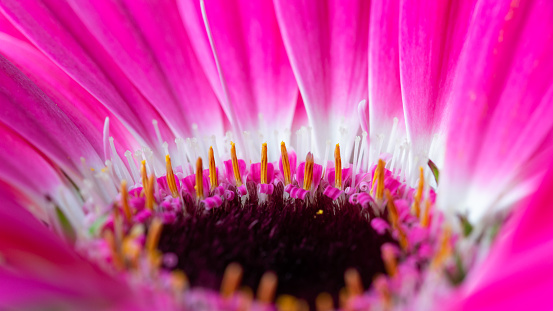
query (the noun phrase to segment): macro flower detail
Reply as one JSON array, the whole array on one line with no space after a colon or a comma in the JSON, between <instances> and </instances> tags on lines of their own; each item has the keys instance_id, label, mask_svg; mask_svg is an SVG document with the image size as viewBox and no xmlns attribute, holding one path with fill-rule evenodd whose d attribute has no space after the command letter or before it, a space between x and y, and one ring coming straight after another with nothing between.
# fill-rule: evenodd
<instances>
[{"instance_id":1,"label":"macro flower detail","mask_svg":"<svg viewBox=\"0 0 553 311\"><path fill-rule=\"evenodd\" d=\"M0 309L169 310L377 310L485 309L551 305L546 295L551 286L549 202L553 108L553 5L547 1L471 1L205 0L136 1L132 0L0 0L0 199Z\"/></svg>"}]
</instances>

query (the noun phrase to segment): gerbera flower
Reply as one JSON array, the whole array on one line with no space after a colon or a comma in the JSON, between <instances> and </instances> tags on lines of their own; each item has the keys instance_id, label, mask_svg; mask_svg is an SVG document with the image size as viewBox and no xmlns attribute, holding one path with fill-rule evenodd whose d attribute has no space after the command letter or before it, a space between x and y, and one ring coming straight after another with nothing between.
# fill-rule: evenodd
<instances>
[{"instance_id":1,"label":"gerbera flower","mask_svg":"<svg viewBox=\"0 0 553 311\"><path fill-rule=\"evenodd\" d=\"M316 310L413 309L441 308L443 302L455 307L493 307L498 291L511 293L513 302L542 298L550 283L524 264L543 265L545 276L550 275L546 259L549 233L542 219L550 177L528 207L517 203L535 190L548 166L553 114L552 93L553 5L547 1L519 2L478 0L461 2L375 1L188 1L26 1L0 0L0 102L0 193L5 204L0 216L1 308L158 309L245 309ZM504 264L508 274L535 284L536 291L524 296L513 287L496 287ZM492 242L503 224L497 248L487 255Z\"/></svg>"}]
</instances>

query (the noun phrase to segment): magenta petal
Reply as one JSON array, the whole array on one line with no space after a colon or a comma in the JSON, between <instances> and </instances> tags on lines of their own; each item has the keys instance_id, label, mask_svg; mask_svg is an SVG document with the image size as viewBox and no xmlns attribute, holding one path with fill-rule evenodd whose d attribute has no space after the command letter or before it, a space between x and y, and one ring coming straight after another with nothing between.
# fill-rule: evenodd
<instances>
[{"instance_id":1,"label":"magenta petal","mask_svg":"<svg viewBox=\"0 0 553 311\"><path fill-rule=\"evenodd\" d=\"M206 11L214 44L221 67L222 74L226 83L231 106L226 106L226 100L222 88L200 10L200 1L179 0L182 18L189 36L195 39L191 42L211 84L216 91L226 113L232 119L234 115L242 130L256 130L267 126L271 136L273 130L283 130L290 127L298 96L297 86L284 48L271 1L223 0L205 1ZM259 124L258 114L263 114L265 124Z\"/></svg>"},{"instance_id":2,"label":"magenta petal","mask_svg":"<svg viewBox=\"0 0 553 311\"><path fill-rule=\"evenodd\" d=\"M59 306L61 301L66 305L96 306L100 308L108 304L115 305L131 297L131 291L125 284L106 274L98 268L85 260L74 252L67 243L55 235L20 206L12 191L0 186L0 196L3 206L0 210L0 236L9 238L0 239L0 253L2 253L3 263L0 271L0 309L43 308L51 303ZM79 285L75 286L77 280Z\"/></svg>"},{"instance_id":3,"label":"magenta petal","mask_svg":"<svg viewBox=\"0 0 553 311\"><path fill-rule=\"evenodd\" d=\"M177 135L193 136L192 124L197 123L200 129L212 134L222 134L222 114L217 100L190 46L190 42L183 27L176 3L171 1L157 3L145 1L125 1L121 3L110 1L69 1L72 8L127 76L146 98L160 113Z\"/></svg>"},{"instance_id":4,"label":"magenta petal","mask_svg":"<svg viewBox=\"0 0 553 311\"><path fill-rule=\"evenodd\" d=\"M438 1L402 0L400 10L399 57L403 102L408 133L413 145L415 153L427 153L434 133L438 128L445 105L451 94L451 85L461 48L462 48L474 4L473 0L456 2Z\"/></svg>"},{"instance_id":5,"label":"magenta petal","mask_svg":"<svg viewBox=\"0 0 553 311\"><path fill-rule=\"evenodd\" d=\"M368 103L359 106L359 112L363 120L364 130L370 133L371 137L375 135L387 135L392 131L393 119L398 118L400 127L404 128L399 66L399 52L398 39L399 33L398 29L399 23L399 0L390 1L375 1L371 3L369 33L368 68ZM387 147L388 140L386 138L383 148ZM370 120L367 127L366 120Z\"/></svg>"},{"instance_id":6,"label":"magenta petal","mask_svg":"<svg viewBox=\"0 0 553 311\"><path fill-rule=\"evenodd\" d=\"M76 82L35 48L28 44L8 36L0 35L0 52L53 100L83 134L95 149L98 154L104 154L104 150L102 133L106 116L110 118L110 136L114 137L118 146L123 146L124 150L136 147L130 134L116 118L93 97Z\"/></svg>"},{"instance_id":7,"label":"magenta petal","mask_svg":"<svg viewBox=\"0 0 553 311\"><path fill-rule=\"evenodd\" d=\"M320 155L324 149L325 141L330 138L334 142L338 142L340 125L348 127L350 132L348 137L353 137L358 128L358 119L356 113L358 103L367 98L367 62L369 6L369 1L313 0L302 1L288 0L275 0L275 7L284 42L306 109L307 114L313 127L316 140L316 147ZM345 118L342 125L341 118Z\"/></svg>"},{"instance_id":8,"label":"magenta petal","mask_svg":"<svg viewBox=\"0 0 553 311\"><path fill-rule=\"evenodd\" d=\"M520 213L511 221L510 226L504 227L490 254L479 268L470 275L457 298L459 309L477 309L500 310L524 308L536 309L550 309L553 305L550 298L553 287L553 261L551 261L553 254L553 205L551 201L551 194L553 190L553 165L535 195L519 209Z\"/></svg>"},{"instance_id":9,"label":"magenta petal","mask_svg":"<svg viewBox=\"0 0 553 311\"><path fill-rule=\"evenodd\" d=\"M68 173L76 177L79 171L80 156L85 156L91 165L103 166L100 157L89 142L70 119L61 111L58 106L20 71L2 56L0 56L0 98L2 105L0 112L0 120L40 150Z\"/></svg>"},{"instance_id":10,"label":"magenta petal","mask_svg":"<svg viewBox=\"0 0 553 311\"><path fill-rule=\"evenodd\" d=\"M131 83L117 65L71 9L66 2L50 0L41 1L27 0L22 1L2 0L0 4L0 8L7 17L32 43L116 116L149 146L157 146L157 140L152 124L152 119L158 120L162 137L172 137L169 130L159 115Z\"/></svg>"},{"instance_id":11,"label":"magenta petal","mask_svg":"<svg viewBox=\"0 0 553 311\"><path fill-rule=\"evenodd\" d=\"M511 182L518 169L529 163L551 131L553 123L544 121L553 119L553 60L550 56L553 52L553 46L550 39L553 35L553 4L549 1L522 2L518 7L511 7L508 2L480 1L475 9L475 15L460 59L458 77L453 87L455 95L452 102L450 128L447 146L444 181L447 185L450 193L456 192L459 197L466 196L462 188L471 183L476 198L479 194L498 195L498 191L506 191L505 184ZM451 202L457 202L449 196Z\"/></svg>"},{"instance_id":12,"label":"magenta petal","mask_svg":"<svg viewBox=\"0 0 553 311\"><path fill-rule=\"evenodd\" d=\"M0 180L4 180L7 183L18 188L32 198L43 199L43 197L54 191L62 182L58 174L51 164L30 145L22 138L10 129L0 123Z\"/></svg>"}]
</instances>

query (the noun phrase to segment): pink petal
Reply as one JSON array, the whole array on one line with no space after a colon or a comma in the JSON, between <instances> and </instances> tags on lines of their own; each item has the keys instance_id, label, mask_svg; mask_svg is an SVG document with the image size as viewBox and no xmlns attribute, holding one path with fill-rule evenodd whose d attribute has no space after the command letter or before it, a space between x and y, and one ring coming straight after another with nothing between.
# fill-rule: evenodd
<instances>
[{"instance_id":1,"label":"pink petal","mask_svg":"<svg viewBox=\"0 0 553 311\"><path fill-rule=\"evenodd\" d=\"M553 221L553 208L551 200L551 194L553 190L553 170L550 169L538 191L532 197L529 202L521 206L520 212L509 225L504 227L490 254L481 266L470 275L456 300L460 301L457 308L499 310L523 308L536 309L550 309L553 305L550 296L553 286L553 263L550 259L553 255L553 229L550 225Z\"/></svg>"},{"instance_id":2,"label":"pink petal","mask_svg":"<svg viewBox=\"0 0 553 311\"><path fill-rule=\"evenodd\" d=\"M26 75L49 97L53 100L83 134L95 149L98 154L103 154L104 150L102 133L106 116L110 118L110 135L114 137L118 146L122 146L126 149L137 147L124 126L114 116L83 88L41 53L30 45L14 38L0 34L0 52Z\"/></svg>"},{"instance_id":3,"label":"pink petal","mask_svg":"<svg viewBox=\"0 0 553 311\"><path fill-rule=\"evenodd\" d=\"M0 179L13 186L17 187L23 192L28 194L31 198L36 196L40 199L47 195L62 183L57 171L53 168L50 162L42 156L30 145L25 140L10 129L0 123Z\"/></svg>"},{"instance_id":4,"label":"pink petal","mask_svg":"<svg viewBox=\"0 0 553 311\"><path fill-rule=\"evenodd\" d=\"M123 283L104 273L75 253L66 243L56 236L21 207L15 194L10 190L0 186L0 195L4 208L0 209L0 236L7 237L0 240L0 249L3 259L3 264L0 270L0 308L17 309L32 306L41 308L50 303L58 305L63 302L67 304L78 303L82 306L114 304L130 298L131 293L129 288Z\"/></svg>"},{"instance_id":5,"label":"pink petal","mask_svg":"<svg viewBox=\"0 0 553 311\"><path fill-rule=\"evenodd\" d=\"M298 95L297 86L283 44L271 1L223 0L205 2L206 12L222 73L229 93L230 108L227 104L210 46L200 8L200 1L179 0L181 15L188 33L192 40L192 44L201 63L227 114L232 120L235 115L241 130L256 130L267 125L272 136L273 130L283 130L290 127ZM258 124L258 115L262 113L266 124Z\"/></svg>"},{"instance_id":6,"label":"pink petal","mask_svg":"<svg viewBox=\"0 0 553 311\"><path fill-rule=\"evenodd\" d=\"M339 126L346 126L349 131L349 137L353 137L358 128L358 119L356 115L356 107L360 101L367 98L367 62L369 5L367 1L313 0L302 1L288 0L275 0L275 7L285 46L304 101L307 113L314 131L318 153L322 153L327 139L332 138L333 143L339 141Z\"/></svg>"},{"instance_id":7,"label":"pink petal","mask_svg":"<svg viewBox=\"0 0 553 311\"><path fill-rule=\"evenodd\" d=\"M466 33L475 1L450 2L440 1L402 0L400 10L399 55L403 101L408 133L413 144L414 152L428 153L433 134L437 131L445 105L451 94L451 85L455 69L462 46L465 41Z\"/></svg>"},{"instance_id":8,"label":"pink petal","mask_svg":"<svg viewBox=\"0 0 553 311\"><path fill-rule=\"evenodd\" d=\"M118 3L111 1L68 1L76 13L129 79L159 112L176 134L183 136L194 136L191 125L195 122L204 133L222 135L222 114L217 100L190 46L190 41L184 30L175 2L169 1L158 3L143 1L125 1Z\"/></svg>"},{"instance_id":9,"label":"pink petal","mask_svg":"<svg viewBox=\"0 0 553 311\"><path fill-rule=\"evenodd\" d=\"M404 129L403 112L399 68L398 26L399 22L399 0L390 1L375 1L371 3L369 33L368 68L368 103L359 106L359 111L362 121L363 129L371 134L371 139L376 135L385 135L383 147L385 151L388 143L388 136L392 129L394 117L399 119L399 128Z\"/></svg>"},{"instance_id":10,"label":"pink petal","mask_svg":"<svg viewBox=\"0 0 553 311\"><path fill-rule=\"evenodd\" d=\"M0 96L1 103L0 116L1 121L43 152L46 156L53 160L69 174L76 178L79 171L80 156L86 157L91 165L103 166L99 156L86 138L69 118L62 112L60 108L20 71L2 56L0 56Z\"/></svg>"},{"instance_id":11,"label":"pink petal","mask_svg":"<svg viewBox=\"0 0 553 311\"><path fill-rule=\"evenodd\" d=\"M156 137L152 124L152 119L158 120L163 139L173 136L159 115L131 83L108 54L66 3L59 1L46 0L42 1L26 0L22 1L2 0L0 4L0 8L8 19L40 50L107 108L147 144L154 147L158 145Z\"/></svg>"},{"instance_id":12,"label":"pink petal","mask_svg":"<svg viewBox=\"0 0 553 311\"><path fill-rule=\"evenodd\" d=\"M522 164L530 162L552 129L553 123L544 121L553 119L553 86L553 60L550 56L553 52L553 3L548 1L524 2L517 7L494 1L481 1L475 8L475 14L460 61L458 77L453 87L455 95L452 104L452 113L444 173L444 180L453 196L466 197L462 187L472 184L475 198L481 193L496 194L505 190L503 186L510 182Z\"/></svg>"},{"instance_id":13,"label":"pink petal","mask_svg":"<svg viewBox=\"0 0 553 311\"><path fill-rule=\"evenodd\" d=\"M14 27L9 20L7 20L1 13L0 16L0 32L5 34L9 36L25 42L30 43L23 34Z\"/></svg>"}]
</instances>

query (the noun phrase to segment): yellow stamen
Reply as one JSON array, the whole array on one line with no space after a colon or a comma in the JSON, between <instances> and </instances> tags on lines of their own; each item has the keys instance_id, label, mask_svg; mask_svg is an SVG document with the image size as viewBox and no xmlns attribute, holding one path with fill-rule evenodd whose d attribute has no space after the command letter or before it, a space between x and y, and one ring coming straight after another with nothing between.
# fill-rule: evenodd
<instances>
[{"instance_id":1,"label":"yellow stamen","mask_svg":"<svg viewBox=\"0 0 553 311\"><path fill-rule=\"evenodd\" d=\"M315 303L316 307L316 311L330 311L334 310L334 305L332 296L329 293L323 292L316 297Z\"/></svg>"},{"instance_id":2,"label":"yellow stamen","mask_svg":"<svg viewBox=\"0 0 553 311\"><path fill-rule=\"evenodd\" d=\"M425 207L422 219L421 220L421 225L423 228L427 228L429 226L430 220L429 218L431 206L431 201L427 198L425 201Z\"/></svg>"},{"instance_id":3,"label":"yellow stamen","mask_svg":"<svg viewBox=\"0 0 553 311\"><path fill-rule=\"evenodd\" d=\"M450 244L451 236L451 228L447 225L443 230L443 232L441 240L440 247L431 264L431 267L435 269L441 266L451 254L452 250L451 243Z\"/></svg>"},{"instance_id":4,"label":"yellow stamen","mask_svg":"<svg viewBox=\"0 0 553 311\"><path fill-rule=\"evenodd\" d=\"M413 212L418 219L420 216L420 205L423 193L424 187L424 176L423 167L420 167L420 176L417 191L415 195L413 204L412 209Z\"/></svg>"},{"instance_id":5,"label":"yellow stamen","mask_svg":"<svg viewBox=\"0 0 553 311\"><path fill-rule=\"evenodd\" d=\"M258 288L257 294L257 298L261 303L268 304L272 303L276 291L278 280L277 275L273 272L265 272L260 280L260 284Z\"/></svg>"},{"instance_id":6,"label":"yellow stamen","mask_svg":"<svg viewBox=\"0 0 553 311\"><path fill-rule=\"evenodd\" d=\"M380 199L379 200L383 198L384 184L384 172L385 162L381 159L379 159L377 166L374 173L371 190L370 193L372 196L374 193L374 187L376 183L376 199Z\"/></svg>"},{"instance_id":7,"label":"yellow stamen","mask_svg":"<svg viewBox=\"0 0 553 311\"><path fill-rule=\"evenodd\" d=\"M340 309L346 311L351 311L351 309L348 302L349 302L349 298L350 296L348 291L347 288L343 287L339 292L339 301Z\"/></svg>"},{"instance_id":8,"label":"yellow stamen","mask_svg":"<svg viewBox=\"0 0 553 311\"><path fill-rule=\"evenodd\" d=\"M373 285L376 291L382 299L384 302L384 310L390 310L391 308L391 301L392 303L390 291L388 287L388 283L384 280L382 280L386 278L382 275L377 276L373 281Z\"/></svg>"},{"instance_id":9,"label":"yellow stamen","mask_svg":"<svg viewBox=\"0 0 553 311\"><path fill-rule=\"evenodd\" d=\"M154 186L154 182L155 178L154 174L151 174L147 182L147 187L143 188L145 189L146 203L146 208L151 211L153 211L154 207L155 198L154 195L154 190L155 190Z\"/></svg>"},{"instance_id":10,"label":"yellow stamen","mask_svg":"<svg viewBox=\"0 0 553 311\"><path fill-rule=\"evenodd\" d=\"M267 165L268 167L267 154L267 143L263 143L262 145L261 164L261 170L260 183L262 184L266 184L268 183L267 178L268 180Z\"/></svg>"},{"instance_id":11,"label":"yellow stamen","mask_svg":"<svg viewBox=\"0 0 553 311\"><path fill-rule=\"evenodd\" d=\"M117 249L117 246L116 239L112 231L108 230L105 230L103 234L104 240L105 240L109 247L112 258L113 264L115 268L119 269L123 268L123 261L120 255L120 253Z\"/></svg>"},{"instance_id":12,"label":"yellow stamen","mask_svg":"<svg viewBox=\"0 0 553 311\"><path fill-rule=\"evenodd\" d=\"M199 199L203 199L204 195L203 184L203 165L201 157L199 157L196 164L195 182L196 182L195 188L196 190L196 194Z\"/></svg>"},{"instance_id":13,"label":"yellow stamen","mask_svg":"<svg viewBox=\"0 0 553 311\"><path fill-rule=\"evenodd\" d=\"M342 187L342 166L341 159L340 148L339 144L336 144L334 155L335 159L335 187L339 189L343 188Z\"/></svg>"},{"instance_id":14,"label":"yellow stamen","mask_svg":"<svg viewBox=\"0 0 553 311\"><path fill-rule=\"evenodd\" d=\"M299 311L300 309L300 304L298 300L294 297L290 295L283 295L279 296L276 302L277 310L280 311Z\"/></svg>"},{"instance_id":15,"label":"yellow stamen","mask_svg":"<svg viewBox=\"0 0 553 311\"><path fill-rule=\"evenodd\" d=\"M380 158L377 166L378 172L378 180L376 194L376 199L382 199L384 195L384 188L385 170L384 168L386 163L382 160Z\"/></svg>"},{"instance_id":16,"label":"yellow stamen","mask_svg":"<svg viewBox=\"0 0 553 311\"><path fill-rule=\"evenodd\" d=\"M313 154L309 152L306 157L305 167L304 180L303 189L306 190L310 190L311 188L313 176L314 161Z\"/></svg>"},{"instance_id":17,"label":"yellow stamen","mask_svg":"<svg viewBox=\"0 0 553 311\"><path fill-rule=\"evenodd\" d=\"M230 263L225 270L223 278L221 285L221 296L225 298L232 296L237 289L241 281L243 273L243 269L239 264L235 263Z\"/></svg>"},{"instance_id":18,"label":"yellow stamen","mask_svg":"<svg viewBox=\"0 0 553 311\"><path fill-rule=\"evenodd\" d=\"M213 147L210 147L209 152L209 170L210 182L211 190L212 190L217 187L218 187L218 179L214 154L213 149Z\"/></svg>"},{"instance_id":19,"label":"yellow stamen","mask_svg":"<svg viewBox=\"0 0 553 311\"><path fill-rule=\"evenodd\" d=\"M400 245L405 251L408 247L408 243L407 236L405 232L399 224L399 214L395 205L392 197L390 192L387 188L385 191L387 201L388 213L389 222L391 223L393 228L397 230L399 234L399 239Z\"/></svg>"},{"instance_id":20,"label":"yellow stamen","mask_svg":"<svg viewBox=\"0 0 553 311\"><path fill-rule=\"evenodd\" d=\"M363 292L363 286L359 272L355 269L351 268L345 271L344 278L347 290L350 298L353 297L361 295Z\"/></svg>"},{"instance_id":21,"label":"yellow stamen","mask_svg":"<svg viewBox=\"0 0 553 311\"><path fill-rule=\"evenodd\" d=\"M250 311L252 308L252 304L254 299L254 295L252 290L251 288L246 286L242 286L238 292L238 296L242 299L239 299L238 305L236 310L239 311Z\"/></svg>"},{"instance_id":22,"label":"yellow stamen","mask_svg":"<svg viewBox=\"0 0 553 311\"><path fill-rule=\"evenodd\" d=\"M166 177L168 186L172 196L174 198L178 197L179 194L175 180L174 173L172 167L171 160L169 155L166 155L166 173L167 171Z\"/></svg>"},{"instance_id":23,"label":"yellow stamen","mask_svg":"<svg viewBox=\"0 0 553 311\"><path fill-rule=\"evenodd\" d=\"M170 279L170 285L173 290L175 294L180 295L183 291L189 287L189 281L186 275L183 271L179 270L176 270L171 272Z\"/></svg>"},{"instance_id":24,"label":"yellow stamen","mask_svg":"<svg viewBox=\"0 0 553 311\"><path fill-rule=\"evenodd\" d=\"M121 183L121 205L127 221L131 221L132 215L131 210L128 203L128 195L127 184L126 180L122 180Z\"/></svg>"},{"instance_id":25,"label":"yellow stamen","mask_svg":"<svg viewBox=\"0 0 553 311\"><path fill-rule=\"evenodd\" d=\"M285 186L291 183L291 173L287 150L284 142L282 140L281 145L281 153L283 170Z\"/></svg>"},{"instance_id":26,"label":"yellow stamen","mask_svg":"<svg viewBox=\"0 0 553 311\"><path fill-rule=\"evenodd\" d=\"M144 194L145 195L147 191L148 179L147 171L146 166L146 162L144 159L141 163L141 173L143 189L142 194Z\"/></svg>"},{"instance_id":27,"label":"yellow stamen","mask_svg":"<svg viewBox=\"0 0 553 311\"><path fill-rule=\"evenodd\" d=\"M141 224L137 225L134 225L131 229L128 235L123 239L122 248L122 253L124 257L125 261L130 267L134 268L138 268L138 262L140 254L142 250L142 244L138 240L139 237L143 235L144 230L144 226Z\"/></svg>"},{"instance_id":28,"label":"yellow stamen","mask_svg":"<svg viewBox=\"0 0 553 311\"><path fill-rule=\"evenodd\" d=\"M236 154L236 150L235 145L232 141L231 144L231 156L233 168L233 171L236 182L236 186L239 187L242 185L242 181L239 168L237 155Z\"/></svg>"},{"instance_id":29,"label":"yellow stamen","mask_svg":"<svg viewBox=\"0 0 553 311\"><path fill-rule=\"evenodd\" d=\"M148 232L146 239L145 246L146 253L149 255L153 255L157 249L158 244L160 239L163 226L162 222L159 218L154 218L151 223Z\"/></svg>"},{"instance_id":30,"label":"yellow stamen","mask_svg":"<svg viewBox=\"0 0 553 311\"><path fill-rule=\"evenodd\" d=\"M389 276L393 277L397 275L397 260L394 253L392 249L385 246L382 250L382 258L384 262L386 271Z\"/></svg>"}]
</instances>

